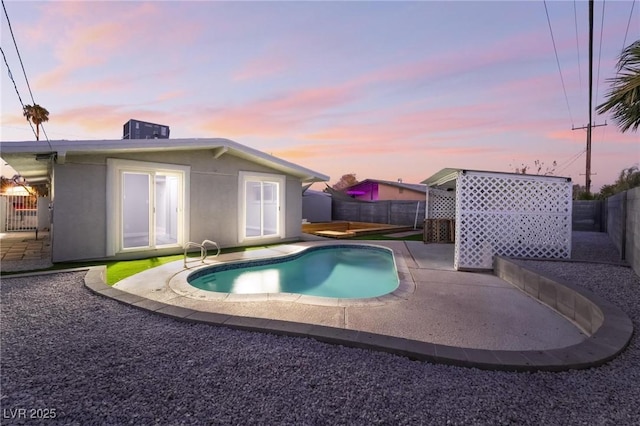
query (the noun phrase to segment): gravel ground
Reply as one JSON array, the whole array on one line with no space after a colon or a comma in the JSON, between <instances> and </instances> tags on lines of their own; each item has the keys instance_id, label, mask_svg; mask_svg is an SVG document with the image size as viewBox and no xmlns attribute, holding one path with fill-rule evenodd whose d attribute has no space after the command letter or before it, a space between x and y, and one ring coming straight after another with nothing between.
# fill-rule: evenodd
<instances>
[{"instance_id":1,"label":"gravel ground","mask_svg":"<svg viewBox=\"0 0 640 426\"><path fill-rule=\"evenodd\" d=\"M394 355L330 345L312 340L238 331L199 324L189 324L141 311L89 293L82 285L83 273L73 273L2 279L1 386L2 424L61 424L70 425L111 424L350 424L410 424L625 425L640 424L640 347L636 332L629 347L618 357L600 368L556 373L514 373L485 371L418 362ZM640 330L640 279L629 268L610 265L534 261L528 265L576 282L613 302L632 318L636 330ZM23 418L50 414L56 412L53 420Z\"/></svg>"}]
</instances>

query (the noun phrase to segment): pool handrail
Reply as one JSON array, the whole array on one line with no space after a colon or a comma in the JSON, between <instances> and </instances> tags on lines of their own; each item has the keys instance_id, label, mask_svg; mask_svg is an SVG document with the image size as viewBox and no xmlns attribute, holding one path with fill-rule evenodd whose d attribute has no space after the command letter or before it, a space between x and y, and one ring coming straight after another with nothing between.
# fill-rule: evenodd
<instances>
[{"instance_id":1,"label":"pool handrail","mask_svg":"<svg viewBox=\"0 0 640 426\"><path fill-rule=\"evenodd\" d=\"M202 247L204 251L205 256L203 256L208 258L206 244L210 245L215 246L216 250L216 254L212 257L217 257L220 253L220 249L219 245L216 242L206 239L202 241ZM204 262L204 258L203 259Z\"/></svg>"},{"instance_id":2,"label":"pool handrail","mask_svg":"<svg viewBox=\"0 0 640 426\"><path fill-rule=\"evenodd\" d=\"M196 243L190 241L184 244L184 256L183 260L184 264L184 268L186 269L189 262L196 262L205 263L205 260L208 255L207 245L211 245L215 247L217 251L214 257L217 257L220 253L220 247L216 242L206 239L201 243ZM200 258L196 260L188 261L187 258L187 250L192 247L200 247Z\"/></svg>"}]
</instances>

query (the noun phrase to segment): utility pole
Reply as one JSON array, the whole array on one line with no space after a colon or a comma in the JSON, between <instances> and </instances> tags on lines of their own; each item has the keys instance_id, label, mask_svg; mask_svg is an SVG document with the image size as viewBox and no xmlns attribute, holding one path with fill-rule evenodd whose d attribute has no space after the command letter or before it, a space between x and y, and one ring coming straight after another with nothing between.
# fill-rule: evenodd
<instances>
[{"instance_id":1,"label":"utility pole","mask_svg":"<svg viewBox=\"0 0 640 426\"><path fill-rule=\"evenodd\" d=\"M592 117L593 77L593 18L594 2L593 0L589 0L589 84L589 95L588 116L589 118L587 126L579 127L578 128L572 127L572 130L583 129L587 129L586 156L585 187L586 193L590 195L591 183L591 152L592 128L597 127L605 126L608 124L592 125Z\"/></svg>"},{"instance_id":2,"label":"utility pole","mask_svg":"<svg viewBox=\"0 0 640 426\"><path fill-rule=\"evenodd\" d=\"M587 193L590 193L591 181L591 144L592 130L593 128L607 126L607 123L601 124L595 124L591 125L591 117L590 117L589 121L590 121L589 125L580 127L572 127L572 131L573 130L587 129L587 139L586 158L585 187ZM589 114L591 116L591 110Z\"/></svg>"},{"instance_id":3,"label":"utility pole","mask_svg":"<svg viewBox=\"0 0 640 426\"><path fill-rule=\"evenodd\" d=\"M586 193L590 195L591 181L591 147L592 125L592 92L593 86L592 82L593 72L593 20L594 2L593 0L589 0L589 107L588 116L589 118L587 131L586 164L585 181Z\"/></svg>"}]
</instances>

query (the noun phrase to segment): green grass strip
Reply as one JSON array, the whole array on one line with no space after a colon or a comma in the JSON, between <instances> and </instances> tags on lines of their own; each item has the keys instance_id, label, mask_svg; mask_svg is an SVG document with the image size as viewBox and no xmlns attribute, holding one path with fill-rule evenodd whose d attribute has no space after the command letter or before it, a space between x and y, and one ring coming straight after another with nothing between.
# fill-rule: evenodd
<instances>
[{"instance_id":1,"label":"green grass strip","mask_svg":"<svg viewBox=\"0 0 640 426\"><path fill-rule=\"evenodd\" d=\"M98 261L88 262L70 262L56 263L50 268L28 271L14 271L8 272L2 271L1 276L8 276L32 272L38 272L62 270L94 266L105 265L107 269L107 284L111 286L124 279L141 272L175 261L184 259L182 254L162 256L134 260ZM418 234L405 237L392 237L381 234L375 234L373 235L366 235L350 238L350 240L373 240L422 241L422 234ZM267 245L248 247L222 249L220 253L228 253L260 249L279 245L278 243L273 245ZM199 252L188 253L188 257L199 257Z\"/></svg>"},{"instance_id":2,"label":"green grass strip","mask_svg":"<svg viewBox=\"0 0 640 426\"><path fill-rule=\"evenodd\" d=\"M124 279L143 271L175 261L179 260L183 260L183 254L177 254L175 255L160 256L142 259L130 260L99 261L79 262L64 262L56 263L49 268L25 271L2 271L0 275L5 276L36 272L42 272L83 268L94 266L106 266L107 270L107 285L111 286ZM222 249L220 254L253 250L269 247L275 245L263 245L250 247L230 248ZM199 251L188 253L188 257L193 258L199 258L200 254Z\"/></svg>"}]
</instances>

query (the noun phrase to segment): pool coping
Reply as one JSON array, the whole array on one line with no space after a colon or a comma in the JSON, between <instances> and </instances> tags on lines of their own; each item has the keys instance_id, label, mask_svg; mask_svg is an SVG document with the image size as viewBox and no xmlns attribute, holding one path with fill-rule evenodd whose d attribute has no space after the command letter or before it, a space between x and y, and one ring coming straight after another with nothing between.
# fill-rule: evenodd
<instances>
[{"instance_id":1,"label":"pool coping","mask_svg":"<svg viewBox=\"0 0 640 426\"><path fill-rule=\"evenodd\" d=\"M607 301L586 290L552 277L546 277L525 266L506 258L497 257L496 276L502 275L525 286L530 283L547 282L553 282L557 292L588 303L574 303L574 317L572 321L579 323L575 316L584 316L585 305L595 318L594 327L586 339L577 344L562 348L542 350L494 350L457 347L368 332L313 324L200 311L144 298L106 285L106 266L89 268L84 281L87 288L94 293L137 308L182 321L207 324L248 331L264 332L279 335L312 338L321 342L390 353L416 360L442 364L491 370L526 372L535 371L562 371L595 367L610 361L625 349L633 334L633 324L626 314ZM544 292L526 292L569 319L568 315L549 304ZM511 283L517 288L523 289L518 284Z\"/></svg>"}]
</instances>

